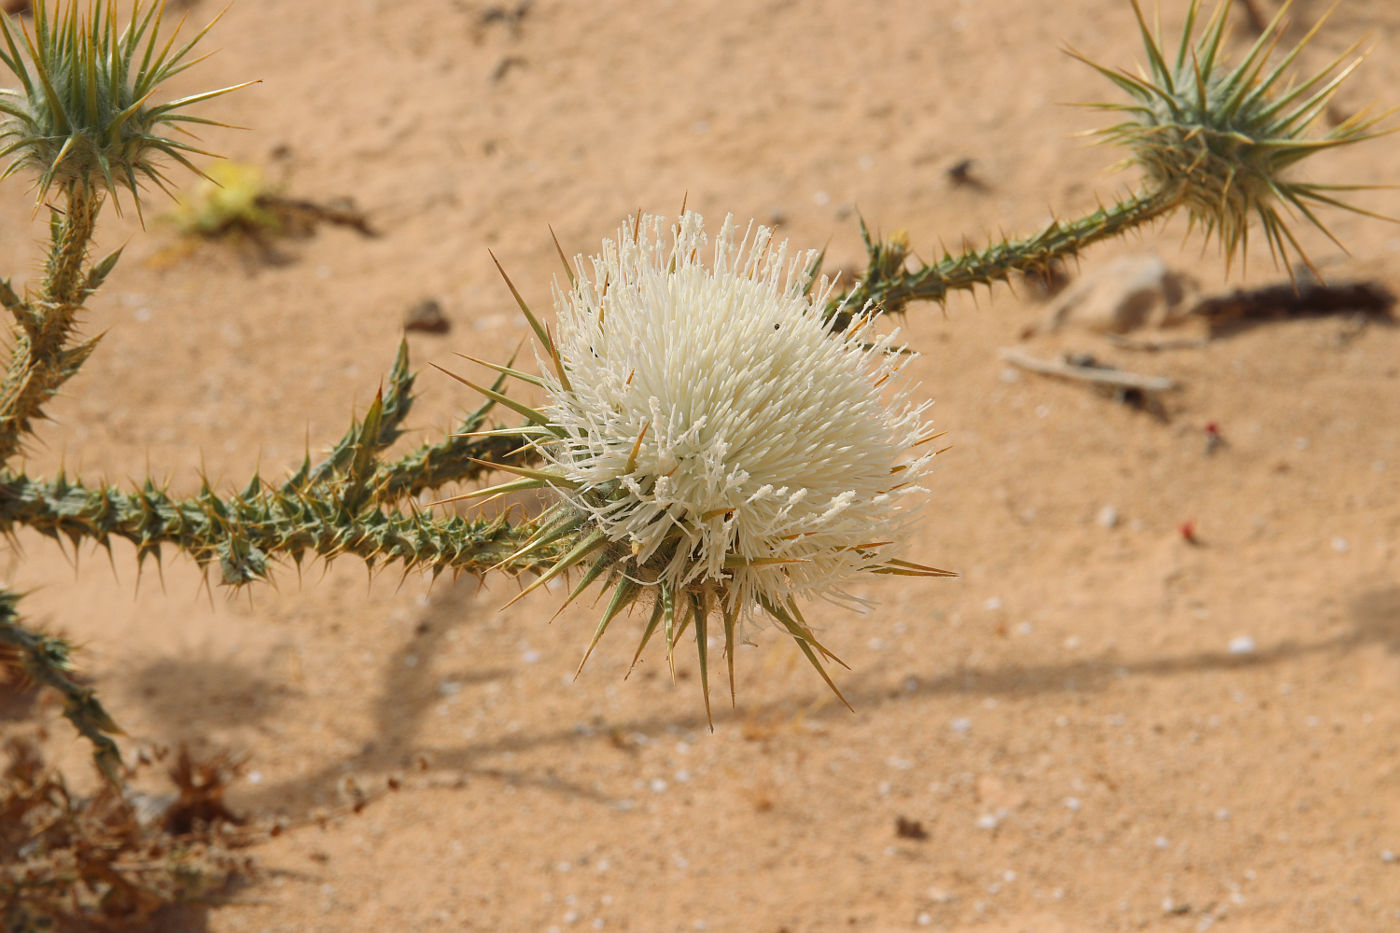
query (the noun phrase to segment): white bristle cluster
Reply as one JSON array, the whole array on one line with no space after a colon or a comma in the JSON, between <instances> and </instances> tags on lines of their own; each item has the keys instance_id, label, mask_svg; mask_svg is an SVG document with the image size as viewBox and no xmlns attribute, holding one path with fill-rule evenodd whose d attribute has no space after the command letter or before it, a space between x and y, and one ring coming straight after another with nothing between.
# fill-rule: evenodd
<instances>
[{"instance_id":1,"label":"white bristle cluster","mask_svg":"<svg viewBox=\"0 0 1400 933\"><path fill-rule=\"evenodd\" d=\"M565 435L542 452L577 489L562 491L612 540L630 547L635 567L652 562L654 581L678 590L710 581L724 594L730 610L746 613L765 602L784 606L793 595L850 599L844 588L856 573L879 563L900 540L933 452L910 450L929 433L927 402L916 404L890 381L911 357L894 344L895 334L875 336L866 325L831 334L821 312L831 287L824 279L813 284L814 252L792 257L767 227L751 225L736 242L736 227L728 218L709 251L701 217L692 211L665 233L657 216L624 226L566 285L556 284L557 352L568 381L543 366L550 403L544 413Z\"/></svg>"}]
</instances>

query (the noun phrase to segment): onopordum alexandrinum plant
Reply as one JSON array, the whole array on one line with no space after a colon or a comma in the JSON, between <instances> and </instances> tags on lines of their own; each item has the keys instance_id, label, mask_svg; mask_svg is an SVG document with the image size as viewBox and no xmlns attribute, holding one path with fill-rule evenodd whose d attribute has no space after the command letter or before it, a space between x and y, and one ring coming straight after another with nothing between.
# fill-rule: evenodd
<instances>
[{"instance_id":1,"label":"onopordum alexandrinum plant","mask_svg":"<svg viewBox=\"0 0 1400 933\"><path fill-rule=\"evenodd\" d=\"M1355 63L1351 53L1301 80L1293 74L1300 48L1277 55L1284 11L1236 63L1226 58L1228 0L1206 18L1193 0L1179 41L1168 43L1138 13L1147 65L1138 73L1093 64L1126 97L1100 106L1116 116L1102 137L1123 148L1142 176L1136 194L1079 218L1057 220L1032 235L919 263L905 238L867 239L866 272L844 292L821 277L816 254L791 252L763 227L725 223L708 239L699 216L632 218L592 260L579 258L555 287L555 324L534 314L509 286L537 337L538 377L504 364L457 432L394 459L387 456L411 407L413 380L403 346L379 397L324 458L275 483L255 476L235 494L210 487L181 499L150 480L129 489L66 477L30 477L13 464L46 403L97 346L74 335L78 315L118 262L89 255L94 227L105 203L126 196L140 209L147 185L168 188L163 163L192 168L199 150L176 134L187 125L216 122L188 111L234 87L161 102L161 83L191 65L204 30L183 43L160 37L163 6L137 3L124 26L110 0L70 1L54 12L37 2L32 26L0 18L0 58L20 85L0 95L0 153L10 159L2 175L28 174L51 223L43 277L21 293L0 279L0 302L12 317L8 364L0 398L0 529L11 536L23 527L78 544L129 540L142 560L174 547L233 587L266 578L278 560L355 555L370 565L453 572L576 575L570 599L597 583L612 593L586 653L628 608L643 605L638 655L659 630L670 658L692 632L708 709L710 625L717 620L732 683L734 647L745 619L771 618L835 690L824 663L834 659L802 612L811 596L859 603L850 586L861 574L945 575L899 555L935 451L926 405L899 375L907 356L893 334L876 332L879 315L1028 272L1181 210L1231 258L1244 255L1250 229L1260 229L1277 260L1305 256L1288 223L1300 219L1319 225L1318 206L1359 209L1338 199L1345 187L1297 180L1289 169L1318 152L1377 136L1379 117L1357 116L1319 135L1311 129ZM98 763L114 780L118 774L117 727L89 688L74 678L68 644L22 624L15 593L0 590L0 644L31 677L62 692L69 720L95 744ZM408 499L498 471L512 478L453 500L537 487L557 494L556 505L518 521L423 513ZM510 396L511 379L542 387L547 401L534 408ZM516 426L487 422L505 411Z\"/></svg>"}]
</instances>

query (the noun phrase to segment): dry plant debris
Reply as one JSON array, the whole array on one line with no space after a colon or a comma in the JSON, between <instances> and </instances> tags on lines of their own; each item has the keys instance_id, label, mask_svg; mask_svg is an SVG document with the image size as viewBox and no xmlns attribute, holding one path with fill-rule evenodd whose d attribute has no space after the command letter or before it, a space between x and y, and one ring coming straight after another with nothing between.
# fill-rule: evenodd
<instances>
[{"instance_id":1,"label":"dry plant debris","mask_svg":"<svg viewBox=\"0 0 1400 933\"><path fill-rule=\"evenodd\" d=\"M237 820L222 804L222 792L239 768L238 761L224 754L198 759L182 747L168 774L175 792L151 797L103 780L90 797L77 795L60 772L45 764L37 742L29 736L10 736L4 743L6 766L0 777L0 920L7 931L36 930L144 929L161 908L189 904L210 904L223 898L235 882L252 874L252 861L236 851L252 840L224 831Z\"/></svg>"},{"instance_id":2,"label":"dry plant debris","mask_svg":"<svg viewBox=\"0 0 1400 933\"><path fill-rule=\"evenodd\" d=\"M252 243L268 261L286 260L271 247L275 238L303 239L312 236L322 224L347 227L367 237L378 236L367 216L346 199L337 199L325 203L285 196L258 166L223 160L210 167L205 178L179 197L168 217L183 235L215 239L232 239Z\"/></svg>"}]
</instances>

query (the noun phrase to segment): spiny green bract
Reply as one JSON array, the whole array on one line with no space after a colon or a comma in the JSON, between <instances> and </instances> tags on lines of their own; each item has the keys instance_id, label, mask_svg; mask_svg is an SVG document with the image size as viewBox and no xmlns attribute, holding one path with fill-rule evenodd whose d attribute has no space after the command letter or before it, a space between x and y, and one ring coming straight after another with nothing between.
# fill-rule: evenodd
<instances>
[{"instance_id":1,"label":"spiny green bract","mask_svg":"<svg viewBox=\"0 0 1400 933\"><path fill-rule=\"evenodd\" d=\"M1236 67L1227 67L1224 51L1229 0L1219 3L1199 35L1195 36L1201 0L1192 0L1176 53L1169 57L1160 36L1149 31L1137 0L1132 1L1148 57L1149 73L1138 75L1101 66L1075 54L1129 94L1134 102L1089 105L1130 115L1125 121L1098 131L1106 140L1124 145L1158 188L1188 209L1192 222L1201 224L1207 236L1218 236L1228 261L1245 253L1251 216L1257 217L1275 260L1285 260L1290 250L1305 262L1309 261L1279 210L1302 216L1336 241L1311 208L1322 203L1362 213L1369 213L1337 199L1332 193L1366 186L1313 183L1289 178L1287 170L1314 152L1365 140L1382 133L1374 128L1385 115L1356 114L1317 139L1304 136L1345 79L1361 63L1354 46L1305 80L1292 84L1290 66L1322 25L1320 20L1291 51L1270 67L1271 53L1278 47L1290 3L1285 3Z\"/></svg>"},{"instance_id":2,"label":"spiny green bract","mask_svg":"<svg viewBox=\"0 0 1400 933\"><path fill-rule=\"evenodd\" d=\"M0 181L23 168L36 172L40 200L54 187L101 187L114 194L125 187L140 208L140 187L149 180L168 192L170 188L155 159L163 155L199 173L186 155L207 153L170 135L184 130L181 124L224 125L183 112L189 106L246 85L203 92L158 105L150 101L160 84L203 59L189 54L213 23L182 45L174 44L179 31L163 42L158 38L165 0L146 8L137 0L126 28L119 30L114 4L97 0L80 15L77 0L72 0L51 15L42 1L34 6L33 32L6 16L0 16L0 60L14 73L22 87L0 90L0 157L14 156L0 175Z\"/></svg>"}]
</instances>

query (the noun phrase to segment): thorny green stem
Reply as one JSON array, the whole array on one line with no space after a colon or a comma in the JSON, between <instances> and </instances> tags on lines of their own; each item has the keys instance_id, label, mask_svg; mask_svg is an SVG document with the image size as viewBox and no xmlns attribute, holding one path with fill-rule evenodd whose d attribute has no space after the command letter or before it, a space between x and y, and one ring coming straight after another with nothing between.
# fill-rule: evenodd
<instances>
[{"instance_id":1,"label":"thorny green stem","mask_svg":"<svg viewBox=\"0 0 1400 933\"><path fill-rule=\"evenodd\" d=\"M1012 273L1044 271L1057 259L1072 257L1090 244L1119 235L1168 215L1184 203L1184 191L1160 188L1144 191L1072 221L1055 220L1032 236L993 244L981 250L967 248L960 256L945 252L941 261L908 269L909 245L902 237L877 242L861 224L870 260L865 275L847 294L833 298L825 310L834 331L841 332L869 303L882 313L902 313L909 302L923 300L943 303L951 292L1006 281Z\"/></svg>"},{"instance_id":2,"label":"thorny green stem","mask_svg":"<svg viewBox=\"0 0 1400 933\"><path fill-rule=\"evenodd\" d=\"M55 212L53 219L57 228L53 238L42 287L42 301L77 306L85 296L83 269L97 216L103 201L102 193L89 186L73 183L65 189L67 211Z\"/></svg>"},{"instance_id":3,"label":"thorny green stem","mask_svg":"<svg viewBox=\"0 0 1400 933\"><path fill-rule=\"evenodd\" d=\"M73 329L85 299L100 283L115 263L115 255L89 271L85 267L88 248L103 198L100 191L74 182L65 189L67 206L64 212L52 207L51 244L40 294L29 302L19 298L6 281L0 289L0 301L16 319L11 338L11 354L4 380L0 385L0 463L9 462L36 420L43 417L42 406L55 395L62 384L79 370L95 347L96 339L72 343Z\"/></svg>"},{"instance_id":4,"label":"thorny green stem","mask_svg":"<svg viewBox=\"0 0 1400 933\"><path fill-rule=\"evenodd\" d=\"M522 450L518 439L505 437L467 438L457 434L434 444L425 444L394 462L380 465L373 482L377 497L385 501L393 501L453 483L476 478L487 470L481 463L523 465L539 457L531 450ZM477 430L485 423L484 412L473 414L462 426L462 435Z\"/></svg>"},{"instance_id":5,"label":"thorny green stem","mask_svg":"<svg viewBox=\"0 0 1400 933\"><path fill-rule=\"evenodd\" d=\"M0 471L0 533L12 535L20 528L29 528L56 539L65 537L75 545L87 539L108 548L113 537L136 545L139 558L159 557L165 544L189 554L202 567L218 566L222 583L238 585L269 577L275 557L286 557L299 564L308 555L330 560L345 553L360 557L368 566L399 564L406 570L422 567L434 572L481 573L493 568L515 573L547 569L552 555L533 555L507 560L537 529L530 523L407 514L371 506L352 512L328 487L271 488L255 478L245 491L225 499L206 486L197 496L179 499L149 484L132 494L107 487L89 488L61 477L48 481Z\"/></svg>"},{"instance_id":6,"label":"thorny green stem","mask_svg":"<svg viewBox=\"0 0 1400 933\"><path fill-rule=\"evenodd\" d=\"M178 500L149 482L135 493L103 486L93 490L62 477L41 481L0 469L0 533L12 536L25 526L75 546L87 539L108 548L113 537L136 545L139 561L160 556L167 545L190 554L203 569L217 564L222 582L237 585L268 577L273 559L287 556L299 565L308 554L328 560L353 553L371 566L430 567L434 576L443 571L480 573L498 565L509 573L542 570L554 555L537 553L507 561L536 530L533 525L430 517L385 509L386 504L453 481L471 479L486 469L480 464L522 459L508 439L464 437L485 425L493 404L489 401L466 417L458 433L385 464L379 456L401 436L400 426L412 407L413 375L404 343L386 384L360 423L355 423L319 464L306 463L294 476L275 488L255 478L241 494L222 498L206 485L197 496ZM73 681L66 643L24 628L13 609L15 599L0 588L0 645L12 645L21 666L35 681L56 688L65 698L65 714L94 745L94 756L104 775L117 782L120 759L112 735L119 731L88 688ZM57 268L50 278L76 280L72 273Z\"/></svg>"},{"instance_id":7,"label":"thorny green stem","mask_svg":"<svg viewBox=\"0 0 1400 933\"><path fill-rule=\"evenodd\" d=\"M120 759L118 748L111 736L121 731L98 700L93 689L82 685L71 676L70 645L61 638L30 631L20 625L17 607L19 596L0 586L0 645L8 646L17 656L19 666L34 682L56 689L64 698L64 714L78 731L93 744L95 760L103 773L110 781L117 782Z\"/></svg>"}]
</instances>

